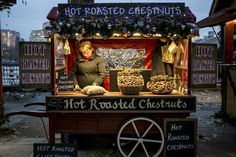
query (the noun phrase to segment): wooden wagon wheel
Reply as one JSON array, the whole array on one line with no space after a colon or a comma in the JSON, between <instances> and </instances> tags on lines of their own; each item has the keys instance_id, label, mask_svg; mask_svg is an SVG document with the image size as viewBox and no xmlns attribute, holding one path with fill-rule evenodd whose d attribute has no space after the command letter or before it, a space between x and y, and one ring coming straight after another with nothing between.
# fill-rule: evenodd
<instances>
[{"instance_id":1,"label":"wooden wagon wheel","mask_svg":"<svg viewBox=\"0 0 236 157\"><path fill-rule=\"evenodd\" d=\"M140 149L142 147L141 152L138 152L139 156L154 157L158 157L162 151L164 144L164 135L160 126L154 121L148 118L144 117L138 117L129 120L124 124L123 124L118 133L117 138L117 145L120 152L122 156L127 157L135 156L134 154L139 145ZM150 145L155 145L155 146L152 150L152 152L148 151L148 147L145 146L149 144ZM139 122L146 123L140 127L137 126ZM125 147L130 144L131 143L133 144L127 148ZM130 133L130 130L133 130L133 133ZM155 134L153 134L152 133L153 130L155 131ZM152 134L152 137L147 135ZM143 152L143 155L139 154ZM156 136L154 139L153 135Z\"/></svg>"}]
</instances>

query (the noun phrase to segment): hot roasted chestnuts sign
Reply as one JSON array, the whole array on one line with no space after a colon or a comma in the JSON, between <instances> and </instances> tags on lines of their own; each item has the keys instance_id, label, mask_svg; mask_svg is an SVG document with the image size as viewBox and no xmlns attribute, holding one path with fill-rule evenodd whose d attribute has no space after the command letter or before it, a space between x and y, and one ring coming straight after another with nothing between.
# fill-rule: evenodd
<instances>
[{"instance_id":1,"label":"hot roasted chestnuts sign","mask_svg":"<svg viewBox=\"0 0 236 157\"><path fill-rule=\"evenodd\" d=\"M20 42L19 44L19 48L20 66L19 64L20 70L20 81L21 87L28 88L46 88L50 87L51 81L51 47L50 42Z\"/></svg>"},{"instance_id":2,"label":"hot roasted chestnuts sign","mask_svg":"<svg viewBox=\"0 0 236 157\"><path fill-rule=\"evenodd\" d=\"M46 98L47 110L50 111L141 111L145 112L146 111L150 112L151 111L162 111L187 112L185 111L191 112L195 112L196 106L196 97L192 96L184 96L180 97L176 96L169 96L165 97L161 96L135 96L137 97L131 96L120 97L116 96L115 97L105 96L80 96L82 97L74 96L50 96Z\"/></svg>"},{"instance_id":3,"label":"hot roasted chestnuts sign","mask_svg":"<svg viewBox=\"0 0 236 157\"><path fill-rule=\"evenodd\" d=\"M164 153L164 157L174 157L178 156L185 157L183 156L190 157L196 157L196 152L197 132L197 119L195 118L168 118L164 120L165 143Z\"/></svg>"},{"instance_id":4,"label":"hot roasted chestnuts sign","mask_svg":"<svg viewBox=\"0 0 236 157\"><path fill-rule=\"evenodd\" d=\"M217 45L215 44L196 43L192 45L192 49L191 53L192 59L192 68L191 66L192 72L192 87L197 88L215 88L216 86L217 74L216 76L217 68L216 70L217 52Z\"/></svg>"},{"instance_id":5,"label":"hot roasted chestnuts sign","mask_svg":"<svg viewBox=\"0 0 236 157\"><path fill-rule=\"evenodd\" d=\"M58 4L59 11L61 17L74 18L79 17L77 16L84 17L95 16L99 17L120 16L143 16L141 15L150 16L179 16L183 14L185 10L185 6L184 3L132 3L98 3L94 4L87 5L65 4Z\"/></svg>"}]
</instances>

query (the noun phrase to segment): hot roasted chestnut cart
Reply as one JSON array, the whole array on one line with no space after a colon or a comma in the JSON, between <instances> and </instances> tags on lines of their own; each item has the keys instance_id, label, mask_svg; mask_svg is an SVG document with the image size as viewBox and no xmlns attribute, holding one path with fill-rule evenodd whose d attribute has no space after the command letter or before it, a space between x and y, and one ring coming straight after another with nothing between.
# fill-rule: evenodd
<instances>
[{"instance_id":1,"label":"hot roasted chestnut cart","mask_svg":"<svg viewBox=\"0 0 236 157\"><path fill-rule=\"evenodd\" d=\"M107 137L111 136L110 140L114 142L123 157L127 157L132 156L140 150L139 156L155 157L160 156L172 157L173 156L196 156L196 119L190 118L190 113L196 111L196 98L192 96L190 88L191 84L190 71L191 67L189 54L191 42L190 37L195 33L196 29L194 22L187 19L184 3L155 3L121 4L116 3L112 4L92 4L88 5L66 4L59 4L58 7L59 16L57 18L48 16L51 21L51 30L55 34L52 38L53 47L52 66L52 87L54 90L51 96L46 97L46 111L49 116L49 143L55 143L55 133L66 133L82 135L93 135ZM112 68L126 67L133 68L140 68L165 75L174 76L178 76L179 85L176 81L176 89L167 93L157 93L146 90L144 90L137 94L126 95L118 90L112 90L117 83L116 79L110 79L109 87L111 90L103 95L85 95L78 91L73 92L73 83L69 80L59 80L62 78L70 78L70 76L62 77L60 73L69 74L72 70L72 66L77 54L77 44L82 40L90 40L97 51L106 61L107 68L111 78ZM147 87L147 80L150 79L150 74L143 77L145 81L144 88ZM162 65L167 72L162 71ZM59 91L60 83L63 84Z\"/></svg>"}]
</instances>

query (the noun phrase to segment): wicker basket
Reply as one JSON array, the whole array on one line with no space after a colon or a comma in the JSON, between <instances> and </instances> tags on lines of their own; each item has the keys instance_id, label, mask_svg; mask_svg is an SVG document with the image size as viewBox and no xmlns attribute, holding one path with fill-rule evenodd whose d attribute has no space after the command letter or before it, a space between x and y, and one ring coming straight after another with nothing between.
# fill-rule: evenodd
<instances>
[{"instance_id":1,"label":"wicker basket","mask_svg":"<svg viewBox=\"0 0 236 157\"><path fill-rule=\"evenodd\" d=\"M139 95L140 91L142 90L143 86L118 86L119 89L123 95Z\"/></svg>"},{"instance_id":2,"label":"wicker basket","mask_svg":"<svg viewBox=\"0 0 236 157\"><path fill-rule=\"evenodd\" d=\"M144 80L142 75L141 74L139 75L118 75L117 78L118 87L120 91L121 91L123 95L138 95L142 89L144 85Z\"/></svg>"},{"instance_id":3,"label":"wicker basket","mask_svg":"<svg viewBox=\"0 0 236 157\"><path fill-rule=\"evenodd\" d=\"M168 94L172 92L174 88L174 82L172 81L160 81L154 82L156 81L149 81L151 82L147 82L147 89L148 89L155 94Z\"/></svg>"}]
</instances>

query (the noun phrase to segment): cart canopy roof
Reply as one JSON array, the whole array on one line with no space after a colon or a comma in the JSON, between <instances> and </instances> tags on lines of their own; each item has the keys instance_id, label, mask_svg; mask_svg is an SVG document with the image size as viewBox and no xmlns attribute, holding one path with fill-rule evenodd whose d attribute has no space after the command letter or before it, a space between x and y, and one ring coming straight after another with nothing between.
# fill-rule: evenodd
<instances>
[{"instance_id":1,"label":"cart canopy roof","mask_svg":"<svg viewBox=\"0 0 236 157\"><path fill-rule=\"evenodd\" d=\"M67 38L76 38L81 35L84 38L92 38L96 37L109 38L113 37L115 35L127 38L128 37L132 37L138 34L144 37L151 37L168 36L176 34L180 35L183 37L188 37L194 35L198 35L198 28L195 24L196 18L188 7L185 7L185 3L114 3L97 3L85 5L73 4L58 4L58 7L53 7L49 13L47 17L50 21L50 25L47 29L51 31L51 33L56 33Z\"/></svg>"}]
</instances>

